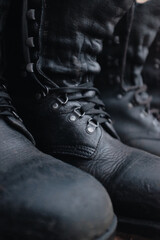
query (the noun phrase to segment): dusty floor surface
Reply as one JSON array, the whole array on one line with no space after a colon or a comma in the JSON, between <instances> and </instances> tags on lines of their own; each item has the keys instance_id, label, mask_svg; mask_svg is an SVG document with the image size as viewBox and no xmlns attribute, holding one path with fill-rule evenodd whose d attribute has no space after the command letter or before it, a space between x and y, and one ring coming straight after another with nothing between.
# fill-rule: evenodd
<instances>
[{"instance_id":1,"label":"dusty floor surface","mask_svg":"<svg viewBox=\"0 0 160 240\"><path fill-rule=\"evenodd\" d=\"M124 236L120 235L122 236L116 236L114 240L149 240L151 239L141 238L143 237L131 236L133 237L129 236Z\"/></svg>"}]
</instances>

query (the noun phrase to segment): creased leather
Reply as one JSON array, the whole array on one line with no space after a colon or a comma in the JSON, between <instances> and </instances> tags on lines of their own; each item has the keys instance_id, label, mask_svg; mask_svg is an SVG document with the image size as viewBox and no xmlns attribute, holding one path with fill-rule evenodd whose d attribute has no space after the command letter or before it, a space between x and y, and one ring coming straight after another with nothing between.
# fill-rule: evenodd
<instances>
[{"instance_id":1,"label":"creased leather","mask_svg":"<svg viewBox=\"0 0 160 240\"><path fill-rule=\"evenodd\" d=\"M44 10L42 14L42 18L40 36L40 56L37 65L37 67L46 77L53 78L55 74L65 74L65 78L68 75L80 77L88 73L97 73L100 71L100 67L96 59L96 55L100 53L102 49L102 40L105 35L110 35L113 33L115 25L128 8L132 6L133 0L113 1L94 0L90 1L81 0L77 2L73 0L68 2L64 0L60 2L57 0L54 1L50 0L43 0L43 4Z\"/></svg>"}]
</instances>

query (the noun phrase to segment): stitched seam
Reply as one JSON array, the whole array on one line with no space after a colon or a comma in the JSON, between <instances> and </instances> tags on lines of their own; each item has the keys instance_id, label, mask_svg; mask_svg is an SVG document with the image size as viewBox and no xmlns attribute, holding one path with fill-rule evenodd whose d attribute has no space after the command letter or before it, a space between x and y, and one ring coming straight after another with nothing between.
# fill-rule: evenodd
<instances>
[{"instance_id":1,"label":"stitched seam","mask_svg":"<svg viewBox=\"0 0 160 240\"><path fill-rule=\"evenodd\" d=\"M91 154L92 159L96 157L97 153L97 150L100 143L101 138L102 140L102 135L103 133L101 128L101 136L100 136L97 144L95 150L92 155Z\"/></svg>"},{"instance_id":2,"label":"stitched seam","mask_svg":"<svg viewBox=\"0 0 160 240\"><path fill-rule=\"evenodd\" d=\"M73 155L86 157L91 156L95 151L95 149L84 146L78 145L72 146L60 145L62 146L58 146L52 147L55 149L51 152L57 153L61 153L62 155L62 153L71 154Z\"/></svg>"},{"instance_id":3,"label":"stitched seam","mask_svg":"<svg viewBox=\"0 0 160 240\"><path fill-rule=\"evenodd\" d=\"M95 151L95 149L93 148L82 145L73 145L75 146L67 145L54 145L56 146L52 146L56 148L62 148L60 147L65 148L74 148L75 149L76 148L87 149L91 151Z\"/></svg>"},{"instance_id":4,"label":"stitched seam","mask_svg":"<svg viewBox=\"0 0 160 240\"><path fill-rule=\"evenodd\" d=\"M54 153L66 154L70 155L74 156L72 155L82 157L87 159L89 157L89 153L88 156L86 153L82 154L83 153L78 153L63 151L51 151Z\"/></svg>"}]
</instances>

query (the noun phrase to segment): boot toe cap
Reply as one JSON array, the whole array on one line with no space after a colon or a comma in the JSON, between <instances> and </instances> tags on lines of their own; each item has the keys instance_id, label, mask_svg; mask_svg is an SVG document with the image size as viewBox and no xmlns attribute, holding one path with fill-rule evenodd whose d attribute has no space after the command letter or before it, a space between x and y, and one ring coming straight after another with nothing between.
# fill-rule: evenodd
<instances>
[{"instance_id":1,"label":"boot toe cap","mask_svg":"<svg viewBox=\"0 0 160 240\"><path fill-rule=\"evenodd\" d=\"M41 162L39 166L28 166L27 175L25 169L19 169L19 176L9 181L7 191L1 191L2 197L0 203L1 207L1 220L3 228L3 231L15 233L24 239L33 239L47 239L75 239L97 239L110 229L114 219L114 215L110 199L103 187L93 178L87 174L77 169L59 161L55 161L51 158L52 161L43 163Z\"/></svg>"}]
</instances>

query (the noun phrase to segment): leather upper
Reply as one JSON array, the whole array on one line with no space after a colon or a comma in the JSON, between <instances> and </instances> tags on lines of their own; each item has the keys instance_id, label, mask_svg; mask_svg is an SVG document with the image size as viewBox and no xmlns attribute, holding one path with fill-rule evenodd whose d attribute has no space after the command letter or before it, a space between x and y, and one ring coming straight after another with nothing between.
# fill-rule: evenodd
<instances>
[{"instance_id":1,"label":"leather upper","mask_svg":"<svg viewBox=\"0 0 160 240\"><path fill-rule=\"evenodd\" d=\"M1 137L0 146L0 151L1 155L0 159L1 169L0 179L1 185L0 191L1 201L0 199L1 226L0 231L2 236L8 231L9 236L15 235L18 239L24 237L33 237L36 239L53 239L53 237L59 239L93 239L104 234L109 228L113 218L112 206L109 198L104 190L99 183L90 176L73 167L40 152L22 135L13 129L1 119L0 124Z\"/></svg>"},{"instance_id":2,"label":"leather upper","mask_svg":"<svg viewBox=\"0 0 160 240\"><path fill-rule=\"evenodd\" d=\"M79 77L89 73L97 73L100 71L100 67L96 59L97 54L101 53L102 47L102 40L106 35L110 35L113 33L115 24L119 21L120 17L132 6L133 0L110 1L96 0L88 1L82 0L77 3L77 2L73 0L68 3L64 0L60 2L57 0L54 1L50 0L43 0L43 5L44 11L42 12L41 29L39 36L40 47L39 56L36 66L40 74L51 79L52 80L56 74L67 75L74 77Z\"/></svg>"},{"instance_id":3,"label":"leather upper","mask_svg":"<svg viewBox=\"0 0 160 240\"><path fill-rule=\"evenodd\" d=\"M45 98L41 103L37 104L27 101L27 105L23 100L23 106L25 110L20 109L27 125L33 134L39 148L45 152L84 170L96 177L108 189L117 212L119 216L142 219L157 221L159 222L160 211L159 206L160 193L159 188L160 178L159 180L160 161L158 157L146 153L142 151L127 147L118 140L112 137L106 132L104 128L99 127L91 134L86 131L88 115L80 118L73 122L69 121L69 118L72 113L69 111L63 112L64 105L57 110L49 107L50 105ZM137 200L133 201L135 194ZM53 99L49 102L52 103Z\"/></svg>"}]
</instances>

